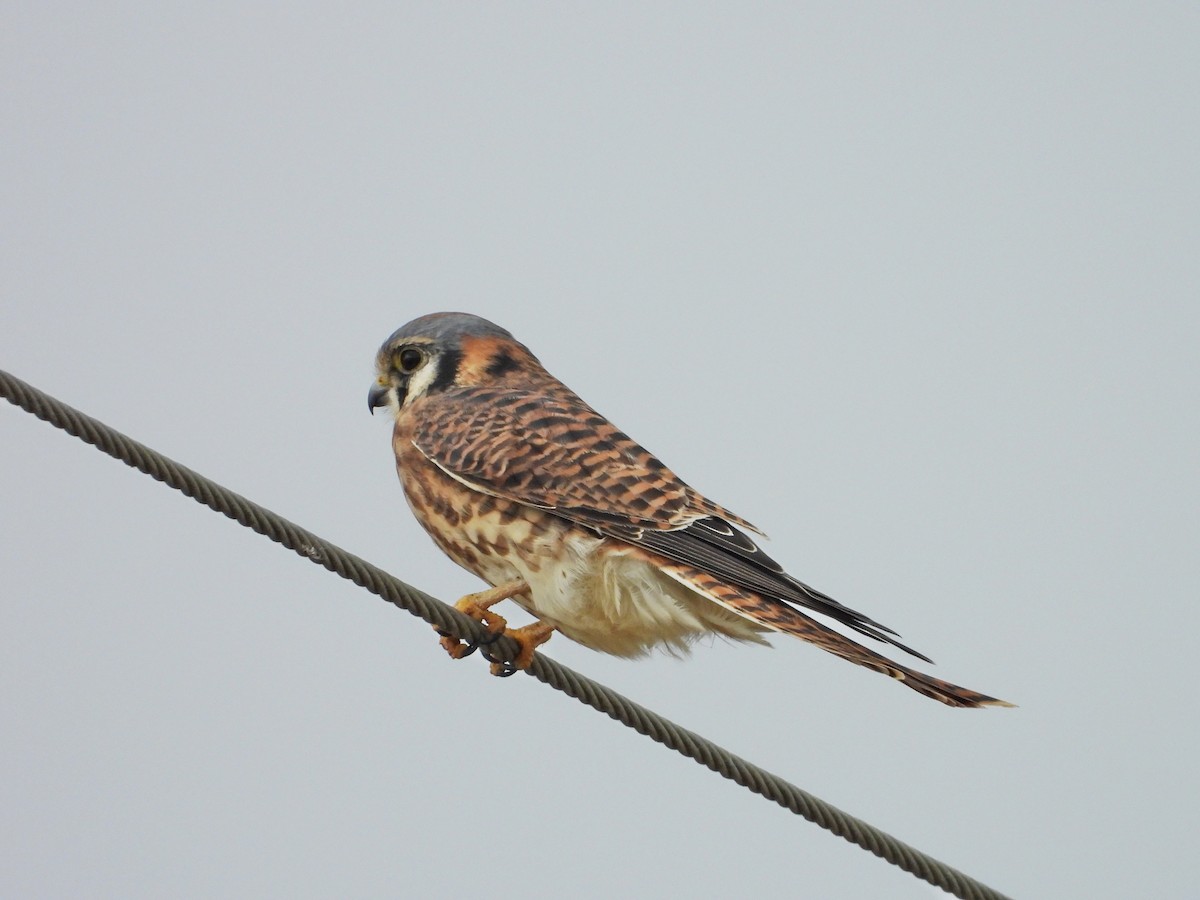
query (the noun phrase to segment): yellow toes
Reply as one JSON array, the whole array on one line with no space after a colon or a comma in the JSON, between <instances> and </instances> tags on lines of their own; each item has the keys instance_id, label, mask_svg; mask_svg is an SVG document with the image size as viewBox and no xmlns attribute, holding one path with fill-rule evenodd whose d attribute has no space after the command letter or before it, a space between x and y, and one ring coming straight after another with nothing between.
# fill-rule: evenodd
<instances>
[{"instance_id":1,"label":"yellow toes","mask_svg":"<svg viewBox=\"0 0 1200 900\"><path fill-rule=\"evenodd\" d=\"M477 602L474 595L469 595L459 600L455 605L456 609L473 619L480 622L493 634L501 634L507 629L507 622L503 617Z\"/></svg>"},{"instance_id":2,"label":"yellow toes","mask_svg":"<svg viewBox=\"0 0 1200 900\"><path fill-rule=\"evenodd\" d=\"M490 609L496 603L528 591L528 585L522 580L513 580L484 591L463 596L454 606L457 610L482 624L492 635L511 633L504 618ZM454 637L446 634L435 627L441 636L440 644L453 659L460 659L469 655L475 648L475 643L465 643Z\"/></svg>"},{"instance_id":3,"label":"yellow toes","mask_svg":"<svg viewBox=\"0 0 1200 900\"><path fill-rule=\"evenodd\" d=\"M461 641L453 636L442 634L439 640L440 644L453 659L460 659L470 654L474 648L469 644Z\"/></svg>"},{"instance_id":4,"label":"yellow toes","mask_svg":"<svg viewBox=\"0 0 1200 900\"><path fill-rule=\"evenodd\" d=\"M491 662L491 674L498 676L512 675L513 670L527 670L532 663L536 648L548 641L555 630L555 626L539 621L517 629L505 629L503 636L513 638L519 645L518 654L511 663Z\"/></svg>"}]
</instances>

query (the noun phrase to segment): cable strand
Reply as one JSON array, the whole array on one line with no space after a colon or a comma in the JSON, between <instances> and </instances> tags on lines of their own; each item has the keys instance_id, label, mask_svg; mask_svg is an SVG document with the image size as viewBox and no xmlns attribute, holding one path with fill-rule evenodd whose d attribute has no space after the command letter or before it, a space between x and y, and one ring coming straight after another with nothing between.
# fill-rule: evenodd
<instances>
[{"instance_id":1,"label":"cable strand","mask_svg":"<svg viewBox=\"0 0 1200 900\"><path fill-rule=\"evenodd\" d=\"M489 635L482 625L448 605L371 564L30 385L0 369L0 393L13 404L212 509L228 517L460 639L480 639ZM738 784L962 900L1006 900L1005 895L784 780L538 652L528 672L531 676ZM491 646L493 656L513 660L518 648L516 642L505 637Z\"/></svg>"}]
</instances>

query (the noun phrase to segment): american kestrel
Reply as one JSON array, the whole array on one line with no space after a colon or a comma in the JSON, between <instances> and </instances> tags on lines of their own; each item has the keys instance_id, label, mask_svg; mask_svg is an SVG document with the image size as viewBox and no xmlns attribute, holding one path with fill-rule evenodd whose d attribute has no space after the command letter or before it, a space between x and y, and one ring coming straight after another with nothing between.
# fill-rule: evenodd
<instances>
[{"instance_id":1,"label":"american kestrel","mask_svg":"<svg viewBox=\"0 0 1200 900\"><path fill-rule=\"evenodd\" d=\"M789 633L854 663L891 676L920 693L954 707L1007 706L1011 704L907 668L855 642L809 616L814 613L929 662L928 658L898 642L895 632L793 578L741 530L762 534L754 525L702 496L559 381L511 333L480 317L462 313L434 313L413 320L392 334L377 353L377 378L369 393L370 410L386 405L394 415L393 449L405 496L418 521L449 557L493 587L460 599L456 608L519 642L515 668L529 667L535 649L556 630L590 648L624 657L640 656L656 646L682 654L701 635L716 634L738 641L763 643L766 632ZM510 598L539 621L513 630L490 607ZM456 659L475 649L445 635L441 643ZM513 667L493 662L493 674L510 674Z\"/></svg>"}]
</instances>

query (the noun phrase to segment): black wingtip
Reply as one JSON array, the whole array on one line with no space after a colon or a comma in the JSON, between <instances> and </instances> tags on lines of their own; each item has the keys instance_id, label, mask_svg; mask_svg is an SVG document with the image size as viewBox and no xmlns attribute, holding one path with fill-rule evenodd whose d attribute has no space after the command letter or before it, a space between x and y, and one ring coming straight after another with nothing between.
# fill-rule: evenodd
<instances>
[{"instance_id":1,"label":"black wingtip","mask_svg":"<svg viewBox=\"0 0 1200 900\"><path fill-rule=\"evenodd\" d=\"M907 653L931 665L936 665L935 661L929 657L918 651L905 645L895 641L891 641L890 643Z\"/></svg>"},{"instance_id":2,"label":"black wingtip","mask_svg":"<svg viewBox=\"0 0 1200 900\"><path fill-rule=\"evenodd\" d=\"M859 633L878 641L895 647L916 658L930 664L936 664L932 659L920 652L900 642L889 635L898 635L894 632L881 626L873 627L866 625L869 620L863 619L857 622L843 622ZM878 628L889 633L884 635Z\"/></svg>"}]
</instances>

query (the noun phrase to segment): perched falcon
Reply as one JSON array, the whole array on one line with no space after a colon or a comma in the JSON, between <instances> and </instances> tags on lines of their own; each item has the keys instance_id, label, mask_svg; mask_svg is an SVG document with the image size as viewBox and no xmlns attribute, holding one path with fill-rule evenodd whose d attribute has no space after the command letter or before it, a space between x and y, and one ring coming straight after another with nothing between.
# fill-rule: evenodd
<instances>
[{"instance_id":1,"label":"perched falcon","mask_svg":"<svg viewBox=\"0 0 1200 900\"><path fill-rule=\"evenodd\" d=\"M462 313L436 313L412 320L387 338L377 356L377 378L369 393L370 410L386 405L394 415L393 449L406 498L418 520L446 555L494 587L460 599L457 608L483 622L492 633L512 636L522 647L514 667L528 668L535 648L557 631L593 649L632 658L656 646L683 653L695 639L708 633L761 644L769 631L791 634L854 663L888 674L921 694L956 707L1007 706L1007 702L911 670L859 644L808 615L813 612L930 662L897 640L895 632L791 577L740 529L762 533L745 520L702 496L553 376L509 332L480 317ZM510 598L539 620L514 630L489 607ZM475 649L445 635L441 642L454 657ZM493 663L494 674L509 674L513 668Z\"/></svg>"}]
</instances>

